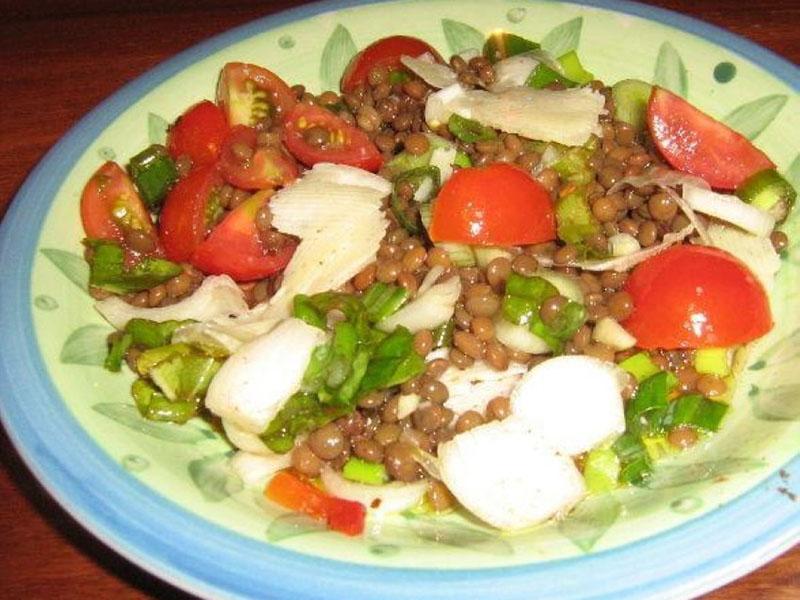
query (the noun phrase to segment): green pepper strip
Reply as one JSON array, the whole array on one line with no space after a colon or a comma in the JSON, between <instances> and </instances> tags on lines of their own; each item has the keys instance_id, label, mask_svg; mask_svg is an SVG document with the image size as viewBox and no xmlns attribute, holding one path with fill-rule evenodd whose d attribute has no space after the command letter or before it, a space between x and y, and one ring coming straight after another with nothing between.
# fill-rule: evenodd
<instances>
[{"instance_id":1,"label":"green pepper strip","mask_svg":"<svg viewBox=\"0 0 800 600\"><path fill-rule=\"evenodd\" d=\"M461 141L467 143L473 143L479 141L489 141L497 138L497 134L495 130L490 127L485 126L474 120L465 118L453 113L448 120L448 130Z\"/></svg>"},{"instance_id":2,"label":"green pepper strip","mask_svg":"<svg viewBox=\"0 0 800 600\"><path fill-rule=\"evenodd\" d=\"M426 204L435 196L441 184L441 177L439 167L427 165L408 170L401 174L395 179L390 204L394 215L400 225L413 236L422 232L419 214L419 205ZM431 195L419 201L411 200L407 201L400 196L399 190L409 185L415 194L426 180L430 180L432 184Z\"/></svg>"}]
</instances>

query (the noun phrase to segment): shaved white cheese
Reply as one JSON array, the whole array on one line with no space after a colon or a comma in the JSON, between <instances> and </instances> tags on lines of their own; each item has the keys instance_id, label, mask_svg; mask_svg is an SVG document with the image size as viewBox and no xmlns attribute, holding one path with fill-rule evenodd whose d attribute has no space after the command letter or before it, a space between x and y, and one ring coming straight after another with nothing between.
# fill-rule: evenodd
<instances>
[{"instance_id":1,"label":"shaved white cheese","mask_svg":"<svg viewBox=\"0 0 800 600\"><path fill-rule=\"evenodd\" d=\"M503 92L511 88L525 85L528 78L540 62L540 61L527 54L520 54L506 58L494 64L495 80L489 89L495 93Z\"/></svg>"},{"instance_id":2,"label":"shaved white cheese","mask_svg":"<svg viewBox=\"0 0 800 600\"><path fill-rule=\"evenodd\" d=\"M698 218L690 204L680 195L676 191L671 188L664 188L666 192L670 197L679 207L688 219L690 223L695 229L698 235L704 243L708 244L710 243L706 232L706 228L702 221Z\"/></svg>"},{"instance_id":3,"label":"shaved white cheese","mask_svg":"<svg viewBox=\"0 0 800 600\"><path fill-rule=\"evenodd\" d=\"M416 58L406 55L400 56L400 61L411 71L432 87L441 89L457 83L458 80L456 72L447 65L437 62L428 52Z\"/></svg>"},{"instance_id":4,"label":"shaved white cheese","mask_svg":"<svg viewBox=\"0 0 800 600\"><path fill-rule=\"evenodd\" d=\"M526 327L511 323L499 315L494 321L495 331L495 335L500 342L510 348L518 351L536 355L541 354L546 354L552 351L545 341L533 333Z\"/></svg>"},{"instance_id":5,"label":"shaved white cheese","mask_svg":"<svg viewBox=\"0 0 800 600\"><path fill-rule=\"evenodd\" d=\"M411 415L419 406L422 398L416 394L403 394L398 397L397 406L397 417L399 421L406 417Z\"/></svg>"},{"instance_id":6,"label":"shaved white cheese","mask_svg":"<svg viewBox=\"0 0 800 600\"><path fill-rule=\"evenodd\" d=\"M232 422L226 419L222 419L222 426L228 440L236 447L248 453L258 455L269 456L274 454L257 434L242 429Z\"/></svg>"},{"instance_id":7,"label":"shaved white cheese","mask_svg":"<svg viewBox=\"0 0 800 600\"><path fill-rule=\"evenodd\" d=\"M582 356L559 356L543 362L531 369L523 378L511 396L511 411L513 416L522 420L542 436L553 448L567 455L576 455L589 450L603 442L616 437L625 431L625 421L621 394L622 380L617 366L592 357Z\"/></svg>"},{"instance_id":8,"label":"shaved white cheese","mask_svg":"<svg viewBox=\"0 0 800 600\"><path fill-rule=\"evenodd\" d=\"M683 187L683 198L694 210L717 218L732 224L755 235L768 237L775 226L775 218L767 212L743 201L736 196L718 193L692 185L686 184Z\"/></svg>"},{"instance_id":9,"label":"shaved white cheese","mask_svg":"<svg viewBox=\"0 0 800 600\"><path fill-rule=\"evenodd\" d=\"M340 474L326 466L321 470L321 478L323 485L328 493L336 497L359 502L365 506L372 517L380 517L388 514L400 512L417 506L422 500L427 489L427 482L423 481L408 483L394 482L382 485L370 485L353 482L343 478Z\"/></svg>"},{"instance_id":10,"label":"shaved white cheese","mask_svg":"<svg viewBox=\"0 0 800 600\"><path fill-rule=\"evenodd\" d=\"M300 181L323 181L334 184L368 188L380 193L381 197L387 195L391 192L391 183L382 177L360 168L334 163L316 163L310 171L306 171ZM279 194L286 192L289 188L284 188Z\"/></svg>"},{"instance_id":11,"label":"shaved white cheese","mask_svg":"<svg viewBox=\"0 0 800 600\"><path fill-rule=\"evenodd\" d=\"M506 132L519 134L529 138L575 146L584 144L592 134L601 135L599 116L605 113L603 95L587 87L564 90L536 90L526 87L512 88L496 94L481 90L466 91L459 86L452 86L429 96L426 106L426 121L433 127L446 122L453 113Z\"/></svg>"},{"instance_id":12,"label":"shaved white cheese","mask_svg":"<svg viewBox=\"0 0 800 600\"><path fill-rule=\"evenodd\" d=\"M130 319L139 318L160 322L171 320L191 320L203 321L224 315L239 315L245 313L248 309L243 293L233 280L226 275L206 277L198 289L190 296L172 305L154 308L141 308L132 306L115 295L95 303L95 308L112 326L122 330Z\"/></svg>"},{"instance_id":13,"label":"shaved white cheese","mask_svg":"<svg viewBox=\"0 0 800 600\"><path fill-rule=\"evenodd\" d=\"M206 408L244 431L257 434L263 432L291 395L300 389L302 378L314 348L325 341L327 333L298 319L287 319L268 334L258 338L243 346L224 363L212 381L205 399Z\"/></svg>"},{"instance_id":14,"label":"shaved white cheese","mask_svg":"<svg viewBox=\"0 0 800 600\"><path fill-rule=\"evenodd\" d=\"M502 421L495 421L469 430L440 445L438 449L439 465L443 482L465 508L492 526L504 529L519 529L531 526L567 511L585 495L585 486L582 476L571 459L557 453L529 428L511 417Z\"/></svg>"},{"instance_id":15,"label":"shaved white cheese","mask_svg":"<svg viewBox=\"0 0 800 600\"><path fill-rule=\"evenodd\" d=\"M447 387L449 395L444 405L457 414L461 414L469 410L474 410L483 413L489 401L498 396L509 396L527 370L526 366L516 363L510 363L509 367L504 371L495 370L482 360L477 360L470 366L463 370L453 366L448 367L438 380Z\"/></svg>"},{"instance_id":16,"label":"shaved white cheese","mask_svg":"<svg viewBox=\"0 0 800 600\"><path fill-rule=\"evenodd\" d=\"M732 227L727 227L720 224L712 224L708 229L708 234L713 246L724 250L743 262L758 279L768 292L773 288L775 275L780 268L781 263L780 259L768 237L756 236Z\"/></svg>"},{"instance_id":17,"label":"shaved white cheese","mask_svg":"<svg viewBox=\"0 0 800 600\"><path fill-rule=\"evenodd\" d=\"M626 350L635 346L637 340L614 319L609 317L602 317L596 324L592 334L592 339L597 342L602 343L617 351L621 351Z\"/></svg>"},{"instance_id":18,"label":"shaved white cheese","mask_svg":"<svg viewBox=\"0 0 800 600\"><path fill-rule=\"evenodd\" d=\"M380 329L388 332L392 331L398 326L403 326L413 333L426 329L432 329L448 321L453 315L456 303L461 292L460 277L454 276L445 281L434 285L389 317L379 322L376 326Z\"/></svg>"},{"instance_id":19,"label":"shaved white cheese","mask_svg":"<svg viewBox=\"0 0 800 600\"><path fill-rule=\"evenodd\" d=\"M262 487L272 475L281 470L289 467L291 461L289 453L283 454L277 454L263 455L240 451L233 456L230 461L230 466L239 476L247 486Z\"/></svg>"},{"instance_id":20,"label":"shaved white cheese","mask_svg":"<svg viewBox=\"0 0 800 600\"><path fill-rule=\"evenodd\" d=\"M641 249L641 246L636 238L630 234L626 233L619 233L609 237L608 241L611 253L613 257L627 256L633 254Z\"/></svg>"},{"instance_id":21,"label":"shaved white cheese","mask_svg":"<svg viewBox=\"0 0 800 600\"><path fill-rule=\"evenodd\" d=\"M239 317L221 316L211 320L180 327L174 334L172 339L173 343L191 343L203 346L215 347L232 354L244 344L266 334L285 318L286 312L283 307L276 307L263 303L254 307Z\"/></svg>"},{"instance_id":22,"label":"shaved white cheese","mask_svg":"<svg viewBox=\"0 0 800 600\"><path fill-rule=\"evenodd\" d=\"M430 165L438 168L440 173L440 181L443 185L452 175L453 171L453 163L455 162L457 151L456 147L452 145L435 147L431 155Z\"/></svg>"}]
</instances>

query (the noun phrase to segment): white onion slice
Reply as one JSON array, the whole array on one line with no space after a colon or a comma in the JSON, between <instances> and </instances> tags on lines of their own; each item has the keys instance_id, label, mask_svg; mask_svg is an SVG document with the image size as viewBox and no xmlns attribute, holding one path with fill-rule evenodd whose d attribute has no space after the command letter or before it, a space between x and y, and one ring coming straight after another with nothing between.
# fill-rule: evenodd
<instances>
[{"instance_id":1,"label":"white onion slice","mask_svg":"<svg viewBox=\"0 0 800 600\"><path fill-rule=\"evenodd\" d=\"M508 347L518 351L536 355L550 353L551 350L544 340L534 334L526 327L511 323L501 316L494 320L495 328L495 335L500 342Z\"/></svg>"},{"instance_id":2,"label":"white onion slice","mask_svg":"<svg viewBox=\"0 0 800 600\"><path fill-rule=\"evenodd\" d=\"M398 326L403 326L413 333L426 329L432 329L448 321L454 312L455 306L461 291L460 277L454 276L445 281L434 285L392 315L376 324L378 328L388 332L392 331Z\"/></svg>"},{"instance_id":3,"label":"white onion slice","mask_svg":"<svg viewBox=\"0 0 800 600\"><path fill-rule=\"evenodd\" d=\"M267 456L240 451L233 456L230 461L230 466L240 477L247 486L262 486L270 476L279 471L290 466L290 454L272 454Z\"/></svg>"},{"instance_id":4,"label":"white onion slice","mask_svg":"<svg viewBox=\"0 0 800 600\"><path fill-rule=\"evenodd\" d=\"M637 340L615 320L609 317L602 317L596 324L591 336L594 341L602 343L617 351L621 351L629 349L635 346Z\"/></svg>"},{"instance_id":5,"label":"white onion slice","mask_svg":"<svg viewBox=\"0 0 800 600\"><path fill-rule=\"evenodd\" d=\"M636 238L630 234L626 233L619 233L612 236L608 239L610 249L612 256L617 257L633 254L641 249L641 246Z\"/></svg>"},{"instance_id":6,"label":"white onion slice","mask_svg":"<svg viewBox=\"0 0 800 600\"><path fill-rule=\"evenodd\" d=\"M494 64L495 80L493 84L489 88L491 92L498 93L516 87L523 86L532 72L540 62L528 54L520 54L503 59Z\"/></svg>"},{"instance_id":7,"label":"white onion slice","mask_svg":"<svg viewBox=\"0 0 800 600\"><path fill-rule=\"evenodd\" d=\"M775 225L775 218L767 212L745 202L736 196L718 193L692 185L686 184L683 187L683 198L694 210L717 218L732 224L755 235L765 237L769 236Z\"/></svg>"},{"instance_id":8,"label":"white onion slice","mask_svg":"<svg viewBox=\"0 0 800 600\"><path fill-rule=\"evenodd\" d=\"M327 492L336 497L359 502L367 508L372 516L380 516L400 512L414 507L421 502L427 488L427 481L408 483L394 482L376 486L363 484L347 480L335 471L325 466L321 472L321 480Z\"/></svg>"}]
</instances>

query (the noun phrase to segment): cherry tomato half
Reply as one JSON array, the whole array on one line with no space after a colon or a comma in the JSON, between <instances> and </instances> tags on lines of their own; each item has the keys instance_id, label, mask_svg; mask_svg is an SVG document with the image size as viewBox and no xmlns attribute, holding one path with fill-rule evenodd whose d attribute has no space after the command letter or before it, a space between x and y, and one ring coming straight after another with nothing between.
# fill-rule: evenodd
<instances>
[{"instance_id":1,"label":"cherry tomato half","mask_svg":"<svg viewBox=\"0 0 800 600\"><path fill-rule=\"evenodd\" d=\"M240 125L254 126L268 117L279 120L295 106L296 98L289 86L278 76L265 68L250 64L234 62L225 65L221 72L217 88L217 102L227 115L228 122L231 126Z\"/></svg>"},{"instance_id":2,"label":"cherry tomato half","mask_svg":"<svg viewBox=\"0 0 800 600\"><path fill-rule=\"evenodd\" d=\"M229 128L226 117L220 108L210 101L205 100L191 107L183 114L169 130L167 142L168 149L172 157L188 156L192 161L192 167L198 167L213 164L219 156L222 144L229 132Z\"/></svg>"},{"instance_id":3,"label":"cherry tomato half","mask_svg":"<svg viewBox=\"0 0 800 600\"><path fill-rule=\"evenodd\" d=\"M532 244L553 240L557 236L552 202L548 191L525 171L513 165L496 163L483 167L466 168L456 171L441 189L434 203L432 221L429 233L432 241L445 241L469 244L506 246Z\"/></svg>"},{"instance_id":4,"label":"cherry tomato half","mask_svg":"<svg viewBox=\"0 0 800 600\"><path fill-rule=\"evenodd\" d=\"M150 216L127 173L116 163L109 161L102 165L89 180L83 190L80 207L82 223L87 237L91 239L115 240L129 250L144 254L159 253L158 238Z\"/></svg>"},{"instance_id":5,"label":"cherry tomato half","mask_svg":"<svg viewBox=\"0 0 800 600\"><path fill-rule=\"evenodd\" d=\"M656 146L670 165L677 169L703 178L714 188L733 190L755 172L775 167L771 160L742 135L691 105L685 100L669 91L659 87L654 87L647 106L647 120L649 129Z\"/></svg>"},{"instance_id":6,"label":"cherry tomato half","mask_svg":"<svg viewBox=\"0 0 800 600\"><path fill-rule=\"evenodd\" d=\"M211 165L194 170L185 178L179 181L167 196L161 212L159 223L161 238L167 257L174 262L184 262L189 260L196 247L203 241L222 210L219 206L217 194L224 182L216 165Z\"/></svg>"},{"instance_id":7,"label":"cherry tomato half","mask_svg":"<svg viewBox=\"0 0 800 600\"><path fill-rule=\"evenodd\" d=\"M772 320L768 299L762 286L744 264L724 251L706 246L679 245L671 248L639 264L627 279L624 289L631 295L634 306L632 314L623 322L623 326L637 339L637 346L648 349L659 348L671 349L684 348L727 347L748 342L761 337L772 328Z\"/></svg>"},{"instance_id":8,"label":"cherry tomato half","mask_svg":"<svg viewBox=\"0 0 800 600\"><path fill-rule=\"evenodd\" d=\"M353 166L374 172L378 171L383 163L381 153L364 132L350 125L329 111L316 105L297 104L287 117L284 126L282 139L287 149L301 162L309 167L319 162L328 162ZM308 141L312 134L321 134L314 142Z\"/></svg>"},{"instance_id":9,"label":"cherry tomato half","mask_svg":"<svg viewBox=\"0 0 800 600\"><path fill-rule=\"evenodd\" d=\"M286 185L297 179L298 171L295 161L290 157L285 155L279 148L258 146L256 129L240 125L233 128L223 147L220 160L220 168L223 178L229 183L240 188L250 190L269 189Z\"/></svg>"},{"instance_id":10,"label":"cherry tomato half","mask_svg":"<svg viewBox=\"0 0 800 600\"><path fill-rule=\"evenodd\" d=\"M266 252L256 224L256 216L259 210L269 202L271 191L262 191L250 197L228 214L211 232L205 240L192 252L191 263L206 274L227 274L237 281L250 281L263 278L276 273L285 267L293 255L296 244L288 244L274 253Z\"/></svg>"},{"instance_id":11,"label":"cherry tomato half","mask_svg":"<svg viewBox=\"0 0 800 600\"><path fill-rule=\"evenodd\" d=\"M404 54L415 58L427 52L431 54L439 62L443 62L438 52L428 44L420 39L408 36L397 35L384 38L377 41L368 46L356 55L350 62L343 75L340 85L342 92L348 93L366 82L370 71L375 67L383 67L390 71L403 67L400 59Z\"/></svg>"}]
</instances>

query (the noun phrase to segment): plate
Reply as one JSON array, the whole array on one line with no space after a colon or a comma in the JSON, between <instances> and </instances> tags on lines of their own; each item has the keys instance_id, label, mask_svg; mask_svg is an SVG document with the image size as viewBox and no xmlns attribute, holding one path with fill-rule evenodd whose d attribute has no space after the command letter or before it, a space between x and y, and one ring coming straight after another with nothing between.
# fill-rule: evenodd
<instances>
[{"instance_id":1,"label":"plate","mask_svg":"<svg viewBox=\"0 0 800 600\"><path fill-rule=\"evenodd\" d=\"M1 414L12 440L35 475L66 509L107 545L158 576L200 596L251 597L441 598L448 597L538 598L609 597L679 597L700 594L757 567L800 540L800 510L789 494L800 473L800 374L792 367L800 355L800 314L790 309L800 293L800 244L786 251L773 306L778 327L751 349L725 429L707 444L662 465L647 488L624 490L583 503L567 520L514 535L501 535L457 515L435 520L397 516L377 534L355 539L325 532L265 504L225 467L229 446L201 422L180 427L141 421L127 399L130 379L100 368L108 327L92 309L81 252L77 204L84 182L104 159L126 160L145 145L163 138L166 125L191 103L212 95L219 68L231 59L261 64L316 91L333 86L353 51L388 33L414 33L447 54L478 44L488 30L500 27L542 42L555 53L577 46L587 67L606 82L628 77L655 80L682 93L708 113L725 117L762 147L796 185L800 184L800 158L794 134L800 127L800 74L796 67L761 48L711 26L665 11L626 2L557 3L462 0L382 2L320 2L253 22L190 49L130 83L89 114L54 147L26 181L0 228L0 266L4 275L0 332L16 347L0 356ZM797 214L784 226L791 240L800 239Z\"/></svg>"}]
</instances>

